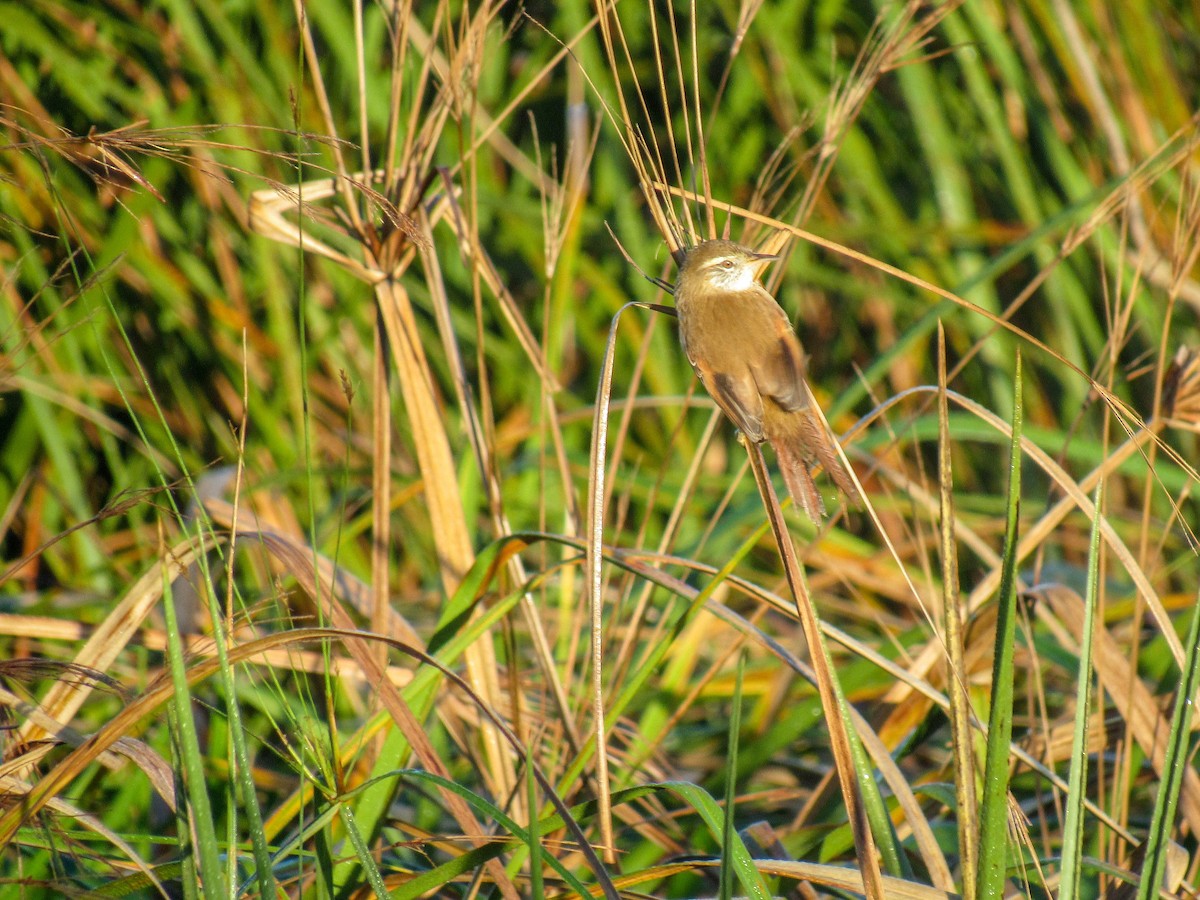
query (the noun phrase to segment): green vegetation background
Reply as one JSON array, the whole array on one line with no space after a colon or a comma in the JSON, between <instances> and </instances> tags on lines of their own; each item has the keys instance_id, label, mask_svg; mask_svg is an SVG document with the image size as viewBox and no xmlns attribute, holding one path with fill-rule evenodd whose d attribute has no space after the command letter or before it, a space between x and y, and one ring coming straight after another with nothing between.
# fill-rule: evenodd
<instances>
[{"instance_id":1,"label":"green vegetation background","mask_svg":"<svg viewBox=\"0 0 1200 900\"><path fill-rule=\"evenodd\" d=\"M12 617L0 659L71 661L87 633L50 634L40 617L94 627L190 528L205 477L232 500L231 466L241 464L240 503L366 584L371 578L375 293L339 266L254 233L248 220L252 192L328 176L336 139L356 169L364 132L378 154L391 117L387 31L379 7L368 4L361 52L349 3L306 3L321 72L306 67L294 9L274 0L137 3L0 2L0 285L0 612ZM702 115L712 197L790 219L816 172L825 179L798 225L1008 317L1053 352L1042 352L988 320L856 260L795 241L776 294L798 321L816 393L838 433L910 388L936 384L936 321L944 321L951 363L966 362L949 387L1008 421L1015 351L1023 346L1025 434L1082 486L1094 470L1107 475L1108 517L1172 613L1195 604L1194 404L1153 431L1177 458L1145 441L1122 456L1126 433L1080 371L1088 373L1139 416L1155 420L1170 359L1197 340L1195 86L1200 79L1200 9L1188 4L970 0L952 9L872 82L854 62L904 10L898 3L785 1L683 5L616 4L632 59L617 75L623 92L646 91L645 141L683 154L684 116ZM432 230L451 326L500 493L489 508L426 268L405 277L441 402L474 551L522 531L561 536L523 551L533 593L579 729L589 728L585 583L580 561L595 405L613 315L628 301L670 302L623 258L610 230L645 271L672 279L670 256L612 120L617 90L590 6L572 2L496 6L465 69L418 89L421 54L411 51L401 70L400 110L450 110L418 177L430 202L449 186L556 382L541 377L449 215ZM614 355L614 408L607 542L702 588L709 580L689 567L731 565L752 585L783 594L778 560L731 427L707 434L711 405L695 385L670 317L638 309L622 315ZM353 855L339 810L380 750L355 743L373 708L360 681L297 674L278 661L241 670L235 697L214 681L192 687L215 832L223 847L251 841L225 723L229 703L240 703L254 763L254 797L279 860L279 879L344 896L355 877L331 860ZM902 667L939 639L905 577L938 598L936 410L925 395L900 402L849 442L897 561L865 514L839 519L820 533L792 518L824 619ZM688 607L688 596L614 569L605 588L610 697L642 683L610 738L617 787L677 779L723 795L737 630ZM757 645L748 653L737 785L739 824L769 820L793 860L846 860L851 847L827 774L824 731L812 688ZM430 641L448 604L404 405L394 394L388 591L398 612ZM895 678L844 646L833 648L846 692L892 745L947 854L956 859L945 719L926 708L905 723L885 696ZM969 593L995 565L1003 541L1007 438L967 408L951 411L962 590ZM643 873L637 889L669 897L715 890L716 875L652 866L721 849L688 805L656 793L623 801L617 872ZM124 883L129 853L48 809L16 830L0 856L0 875L27 891ZM513 723L571 803L591 799L593 785L573 768L520 616L502 608L493 634L503 690L533 698ZM147 779L92 764L65 788L71 802L122 834L145 861L175 865L182 829L158 806ZM1017 737L1052 741L1073 715L1074 645L1031 617L1021 635ZM258 636L318 621L298 573L248 546L228 581L214 563L218 610L231 590L240 624ZM384 874L431 869L460 854L441 799L428 783L404 789L382 832ZM1124 568L1106 559L1105 622L1153 691L1169 698L1179 677ZM131 640L73 725L94 732L165 672L164 638ZM489 793L470 703L446 684L428 735L457 783ZM1137 833L1154 802L1145 756L1116 727L1098 804ZM1090 519L1065 515L1020 567L1028 585L1060 583L1084 592ZM1045 782L1018 765L1013 788L1030 823L1025 860L1057 858L1061 823ZM719 597L798 653L794 616L722 586ZM426 4L407 14L443 47L465 44L460 3ZM184 765L166 713L174 699L128 729L174 768ZM1064 494L1042 467L1026 462L1024 518L1033 524ZM36 700L69 672L28 666L3 672L14 695ZM1096 826L1087 852L1113 866L1129 866L1130 846ZM865 83L861 111L830 137L838 99ZM967 684L986 711L989 635ZM484 586L481 607L520 593L510 574ZM31 770L8 772L35 784L67 751L56 746ZM336 135L318 110L316 80L329 94ZM755 186L778 150L776 176L755 204ZM535 864L515 851L504 859L521 880ZM497 115L499 140L468 151ZM701 192L702 178L685 160L682 187ZM580 871L579 857L557 842L546 849ZM697 61L670 58L671 32ZM328 235L339 225L330 213L310 226ZM1050 890L1031 868L1026 890ZM13 736L5 760L29 751ZM6 699L14 728L28 717ZM143 624L162 636L162 611Z\"/></svg>"}]
</instances>

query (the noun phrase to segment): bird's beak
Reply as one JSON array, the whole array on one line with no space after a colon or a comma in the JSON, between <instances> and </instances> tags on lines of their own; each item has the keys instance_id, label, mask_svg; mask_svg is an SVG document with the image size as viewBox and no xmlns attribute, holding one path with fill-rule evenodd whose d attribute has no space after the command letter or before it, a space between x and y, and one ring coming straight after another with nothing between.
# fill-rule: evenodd
<instances>
[{"instance_id":1,"label":"bird's beak","mask_svg":"<svg viewBox=\"0 0 1200 900\"><path fill-rule=\"evenodd\" d=\"M755 253L751 255L754 266L755 276L760 277L768 265L779 258L778 254Z\"/></svg>"}]
</instances>

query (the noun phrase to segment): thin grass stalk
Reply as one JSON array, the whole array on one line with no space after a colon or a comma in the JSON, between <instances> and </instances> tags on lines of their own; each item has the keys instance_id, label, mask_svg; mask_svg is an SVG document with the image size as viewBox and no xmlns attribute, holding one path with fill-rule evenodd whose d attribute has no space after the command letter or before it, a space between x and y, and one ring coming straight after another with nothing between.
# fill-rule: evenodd
<instances>
[{"instance_id":1,"label":"thin grass stalk","mask_svg":"<svg viewBox=\"0 0 1200 900\"><path fill-rule=\"evenodd\" d=\"M690 1L690 41L691 51L692 99L694 107L696 138L695 159L691 159L692 153L692 143L689 129L688 151L694 179L696 170L700 173L702 191L706 200L702 207L706 216L707 238L717 237L715 211L711 202L712 194L710 174L707 162L707 142L701 109L698 19L698 5L695 0ZM682 108L686 123L687 114L686 91L681 89L681 96L685 99ZM677 58L677 69L682 83L682 73L686 70ZM678 30L671 21L676 39L676 48L678 48ZM736 51L736 42L731 49L731 54ZM671 12L674 21L673 7L668 7Z\"/></svg>"},{"instance_id":2,"label":"thin grass stalk","mask_svg":"<svg viewBox=\"0 0 1200 900\"><path fill-rule=\"evenodd\" d=\"M388 57L390 61L388 114L382 152L383 164L383 185L388 186L395 184L396 160L412 158L408 153L398 153L399 132L402 119L401 106L405 84L402 75L406 68L407 54L410 45L409 26L415 19L404 3L393 3L388 20ZM414 132L410 128L405 133L406 140L410 140ZM423 64L428 66L427 56L426 52L423 56ZM368 162L364 166L364 171L369 171ZM420 96L419 90L414 96ZM420 104L413 104L414 108Z\"/></svg>"},{"instance_id":3,"label":"thin grass stalk","mask_svg":"<svg viewBox=\"0 0 1200 900\"><path fill-rule=\"evenodd\" d=\"M884 896L875 842L868 823L856 774L840 689L822 636L818 617L807 590L802 571L759 445L746 441L753 472L783 564L785 576L796 603L796 608L817 678L817 687L830 737L830 743L848 820L853 834L858 863L861 868L868 898L881 900Z\"/></svg>"},{"instance_id":4,"label":"thin grass stalk","mask_svg":"<svg viewBox=\"0 0 1200 900\"><path fill-rule=\"evenodd\" d=\"M390 893L384 880L367 841L355 818L352 805L345 802L337 802L338 814L359 864L376 897L382 900L389 897Z\"/></svg>"},{"instance_id":5,"label":"thin grass stalk","mask_svg":"<svg viewBox=\"0 0 1200 900\"><path fill-rule=\"evenodd\" d=\"M1094 685L1093 651L1100 591L1101 549L1101 531L1103 486L1103 482L1097 485L1093 501L1094 515L1089 548L1087 593L1082 632L1080 636L1076 704L1068 785L1065 803L1065 819L1060 867L1060 900L1073 900L1080 896L1080 882L1083 866L1084 814L1083 804L1088 774L1088 740Z\"/></svg>"},{"instance_id":6,"label":"thin grass stalk","mask_svg":"<svg viewBox=\"0 0 1200 900\"><path fill-rule=\"evenodd\" d=\"M650 20L650 33L652 44L652 54L660 95L665 100L668 96L666 71L659 27L659 13L652 2L646 10ZM666 131L666 141L671 153L671 159L677 184L686 182L678 150L679 144L676 138L673 116L667 115L660 120ZM669 32L674 53L674 70L678 78L681 97L687 97L684 82L684 71L679 50L679 32L675 25L674 5L668 5L666 11L669 21ZM685 102L682 109L685 144L690 154L693 145L687 107ZM684 215L688 233L694 229L690 209L684 208ZM642 100L642 110L647 122L655 121L650 117L638 83L639 96ZM666 171L656 144L651 140L660 171ZM694 172L694 161L689 158L689 162ZM628 48L625 55L628 61ZM622 41L625 35L621 31ZM631 65L630 72L635 71ZM679 238L685 235L675 235Z\"/></svg>"},{"instance_id":7,"label":"thin grass stalk","mask_svg":"<svg viewBox=\"0 0 1200 900\"><path fill-rule=\"evenodd\" d=\"M946 663L947 694L950 701L950 716L960 861L960 878L966 900L974 900L977 874L977 814L978 804L971 705L966 686L967 676L959 579L953 494L952 451L947 398L945 330L939 321L937 337L938 391L939 534L942 590L942 617Z\"/></svg>"},{"instance_id":8,"label":"thin grass stalk","mask_svg":"<svg viewBox=\"0 0 1200 900\"><path fill-rule=\"evenodd\" d=\"M1006 324L1026 302L1043 290L1052 291L1052 278L1062 263L1106 222L1121 210L1131 194L1147 189L1151 182L1169 170L1179 166L1194 153L1200 139L1199 114L1162 142L1156 152L1126 177L1114 178L1033 230L1027 238L1015 244L958 286L957 293L962 294L1010 267L1016 258L1038 248L1048 235L1061 228L1070 227L1061 247L1053 257L1044 259L1037 273L1003 310L996 325L1018 333ZM950 308L940 303L865 371L863 383L872 383L889 368L893 361L926 335L937 319ZM967 352L961 356L950 375L951 381L992 341L994 333L992 329L983 332ZM833 411L850 407L861 399L862 388L856 385L840 398ZM1055 360L1090 378L1061 353L1052 353ZM1108 393L1101 390L1101 396L1112 406ZM1094 379L1091 388L1097 389Z\"/></svg>"},{"instance_id":9,"label":"thin grass stalk","mask_svg":"<svg viewBox=\"0 0 1200 900\"><path fill-rule=\"evenodd\" d=\"M745 653L739 650L736 664L734 688L725 762L726 776L726 788L724 802L724 820L721 838L721 866L719 876L718 897L722 900L732 899L734 874L731 863L735 830L735 809L737 794L739 741L742 713L742 697L745 668Z\"/></svg>"},{"instance_id":10,"label":"thin grass stalk","mask_svg":"<svg viewBox=\"0 0 1200 900\"><path fill-rule=\"evenodd\" d=\"M356 233L362 233L363 222L357 204L352 182L349 177L350 170L345 161L341 141L337 139L336 121L321 72L320 56L308 17L306 0L293 0L295 14L303 44L306 63L313 77L309 83L313 88L327 134L334 138L329 145L335 161L335 168L338 176L335 180L335 189L341 192L343 204ZM370 169L362 174L369 183Z\"/></svg>"},{"instance_id":11,"label":"thin grass stalk","mask_svg":"<svg viewBox=\"0 0 1200 900\"><path fill-rule=\"evenodd\" d=\"M358 128L361 171L366 172L371 171L371 149L367 99L368 95L363 8L362 4L356 4L352 12L353 22L353 33L356 51L355 56L355 74L357 85L358 111L359 117Z\"/></svg>"},{"instance_id":12,"label":"thin grass stalk","mask_svg":"<svg viewBox=\"0 0 1200 900\"><path fill-rule=\"evenodd\" d=\"M371 564L371 585L372 605L370 619L372 630L384 634L391 634L387 624L390 606L391 494L392 426L392 402L388 361L390 349L382 310L375 309L372 366L372 458L371 477L372 499ZM377 662L381 667L386 666L386 649L378 648Z\"/></svg>"},{"instance_id":13,"label":"thin grass stalk","mask_svg":"<svg viewBox=\"0 0 1200 900\"><path fill-rule=\"evenodd\" d=\"M525 765L526 806L530 813L528 840L530 883L530 895L536 900L544 899L544 889L542 829L536 814L538 807L537 781L533 773L535 763L533 743L528 743L526 748Z\"/></svg>"},{"instance_id":14,"label":"thin grass stalk","mask_svg":"<svg viewBox=\"0 0 1200 900\"><path fill-rule=\"evenodd\" d=\"M645 140L631 115L624 94L613 29L613 22L629 71L636 70L616 10L616 3L608 0L598 0L597 13L603 46L615 87L619 108L618 116L605 103L605 111L617 129L627 154L637 173L641 190L647 202L647 207L660 233L668 239L673 254L679 260L681 251L677 243L685 234L672 205L663 203L652 186L657 181L666 180L666 168L654 142ZM635 82L638 97L646 122L653 122L640 86ZM677 171L679 171L678 160L673 146ZM685 208L689 224L691 220L689 211Z\"/></svg>"},{"instance_id":15,"label":"thin grass stalk","mask_svg":"<svg viewBox=\"0 0 1200 900\"><path fill-rule=\"evenodd\" d=\"M611 864L616 861L612 822L611 787L608 770L603 668L604 655L603 642L603 545L606 487L608 420L617 331L621 315L628 309L647 305L636 301L623 305L614 316L611 323L597 391L589 466L588 517L588 533L586 560L590 622L590 657L592 681L593 731L596 760L597 816L605 860Z\"/></svg>"},{"instance_id":16,"label":"thin grass stalk","mask_svg":"<svg viewBox=\"0 0 1200 900\"><path fill-rule=\"evenodd\" d=\"M704 430L680 487L678 498L664 527L656 552L660 555L666 555L674 542L680 525L684 519L684 510L692 500L695 483L703 463L704 455L724 415L718 409L714 408ZM636 600L625 638L616 655L616 666L618 671L623 670L632 660L634 649L635 635L641 633L641 626L645 620L646 609L654 589L654 582L646 581ZM655 641L661 638L660 630L666 627L666 621L660 621L648 640ZM684 703L676 712L681 715Z\"/></svg>"},{"instance_id":17,"label":"thin grass stalk","mask_svg":"<svg viewBox=\"0 0 1200 900\"><path fill-rule=\"evenodd\" d=\"M223 894L221 856L206 776L204 762L192 709L192 699L185 656L169 582L164 582L163 607L166 627L169 636L167 652L172 698L171 724L181 768L177 782L179 817L186 818L187 827L180 832L191 836L192 852L183 854L186 858L194 859L196 881L207 900L218 900ZM163 570L164 581L168 573ZM227 672L228 659L224 661Z\"/></svg>"},{"instance_id":18,"label":"thin grass stalk","mask_svg":"<svg viewBox=\"0 0 1200 900\"><path fill-rule=\"evenodd\" d=\"M604 570L603 536L605 514L608 426L616 338L620 317L629 308L636 307L673 315L675 310L667 307L635 301L623 305L613 317L602 365L594 412L589 466L588 519L589 526L585 549L590 620L590 655L591 659L594 744L596 755L596 782L599 823L603 848L607 854L615 854L612 827L611 783L608 772L606 712L604 698L603 598ZM645 660L643 673L653 669L665 652L668 642L658 641L649 659ZM628 698L624 693L616 702L622 709Z\"/></svg>"},{"instance_id":19,"label":"thin grass stalk","mask_svg":"<svg viewBox=\"0 0 1200 900\"><path fill-rule=\"evenodd\" d=\"M199 900L206 866L195 827L194 812L188 799L187 788L183 778L176 778L176 790L173 807L181 859L181 890L185 900ZM177 709L173 704L167 711L167 725L173 739L180 745L179 720ZM219 890L216 868L210 868L211 875L208 879L214 892ZM204 897L208 900L214 895L206 892Z\"/></svg>"},{"instance_id":20,"label":"thin grass stalk","mask_svg":"<svg viewBox=\"0 0 1200 900\"><path fill-rule=\"evenodd\" d=\"M993 900L1002 896L1006 873L1008 846L1008 813L1009 755L1012 736L1013 684L1017 589L1016 575L1021 483L1021 441L1024 409L1021 355L1018 349L1014 371L1013 415L1010 454L1008 498L1006 506L1006 535L1001 567L1002 576L997 601L998 607L992 677L992 694L989 714L982 811L979 830L979 860L976 896L981 900Z\"/></svg>"},{"instance_id":21,"label":"thin grass stalk","mask_svg":"<svg viewBox=\"0 0 1200 900\"><path fill-rule=\"evenodd\" d=\"M264 896L276 893L276 886L273 869L263 829L262 811L259 807L240 704L240 694L236 687L236 672L229 663L227 649L233 631L234 565L236 547L236 528L231 530L229 545L225 554L227 587L225 616L223 621L219 598L211 588L212 580L208 576L208 557L200 557L201 568L205 576L211 621L224 624L213 628L212 640L218 659L221 663L220 676L225 699L224 709L228 719L231 754L230 766L237 789L235 794L240 800L240 812L247 820L255 865L254 878ZM239 433L239 450L233 502L233 516L236 524L239 511L249 404L246 356L243 351L243 416ZM227 883L231 885L237 882L237 866L232 861ZM230 840L230 856L234 855L237 840L235 834ZM230 816L229 828L234 829L240 816ZM212 527L208 518L198 517L208 527Z\"/></svg>"}]
</instances>

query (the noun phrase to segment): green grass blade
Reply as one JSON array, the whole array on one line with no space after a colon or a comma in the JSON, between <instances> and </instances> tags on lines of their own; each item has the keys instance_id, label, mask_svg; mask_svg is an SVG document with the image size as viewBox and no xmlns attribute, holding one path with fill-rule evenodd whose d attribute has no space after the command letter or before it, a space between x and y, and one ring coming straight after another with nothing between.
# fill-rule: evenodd
<instances>
[{"instance_id":1,"label":"green grass blade","mask_svg":"<svg viewBox=\"0 0 1200 900\"><path fill-rule=\"evenodd\" d=\"M725 815L721 843L722 853L718 896L723 900L729 900L733 895L733 870L730 863L733 858L733 843L735 832L735 810L737 791L738 752L742 713L742 695L745 667L745 653L738 653L735 686L729 723L727 754L725 763L727 774L725 797Z\"/></svg>"},{"instance_id":2,"label":"green grass blade","mask_svg":"<svg viewBox=\"0 0 1200 900\"><path fill-rule=\"evenodd\" d=\"M543 858L542 835L539 822L535 822L528 832L528 839L530 882L530 896L537 900L543 900L545 893L543 871ZM525 758L525 776L527 807L531 811L539 809L539 800L537 780L534 774L535 761L532 746L527 746Z\"/></svg>"},{"instance_id":3,"label":"green grass blade","mask_svg":"<svg viewBox=\"0 0 1200 900\"><path fill-rule=\"evenodd\" d=\"M225 879L205 768L204 755L201 750L192 709L192 696L188 681L184 652L177 625L173 598L169 582L164 588L163 606L168 635L168 665L174 691L172 720L177 742L176 748L182 770L180 804L180 816L186 814L191 829L182 833L194 836L196 844L193 848L196 881L206 900L218 900L225 892L222 886ZM184 885L186 891L190 885L185 875ZM192 859L185 857L185 861L192 865Z\"/></svg>"},{"instance_id":4,"label":"green grass blade","mask_svg":"<svg viewBox=\"0 0 1200 900\"><path fill-rule=\"evenodd\" d=\"M1187 653L1186 663L1175 698L1162 781L1159 785L1145 843L1145 861L1138 891L1138 900L1151 900L1158 895L1157 886L1162 884L1166 870L1168 854L1171 848L1176 811L1186 769L1189 764L1191 727L1195 698L1200 687L1200 600L1193 604L1186 645Z\"/></svg>"},{"instance_id":5,"label":"green grass blade","mask_svg":"<svg viewBox=\"0 0 1200 900\"><path fill-rule=\"evenodd\" d=\"M369 846L356 822L352 807L346 804L341 804L337 810L360 865L368 881L379 900L386 900L390 897L390 893L375 862L374 857Z\"/></svg>"},{"instance_id":6,"label":"green grass blade","mask_svg":"<svg viewBox=\"0 0 1200 900\"><path fill-rule=\"evenodd\" d=\"M1065 818L1060 876L1060 899L1073 900L1080 896L1080 880L1083 867L1082 850L1084 835L1084 805L1088 768L1088 733L1095 676L1093 670L1094 635L1100 587L1100 526L1102 514L1103 484L1102 480L1097 486L1094 498L1095 517L1093 521L1089 551L1087 594L1085 603L1083 631L1080 637L1076 706L1067 794L1065 800Z\"/></svg>"},{"instance_id":7,"label":"green grass blade","mask_svg":"<svg viewBox=\"0 0 1200 900\"><path fill-rule=\"evenodd\" d=\"M864 747L850 715L848 706L839 681L836 688L850 746L851 753L867 819L887 873L893 877L912 878L915 874L901 845L879 785L876 768Z\"/></svg>"},{"instance_id":8,"label":"green grass blade","mask_svg":"<svg viewBox=\"0 0 1200 900\"><path fill-rule=\"evenodd\" d=\"M1014 372L1012 435L1010 447L1009 485L1006 509L1006 533L1002 563L1002 575L997 599L998 607L992 678L992 694L988 725L988 739L979 832L978 877L976 896L981 900L997 898L1003 895L1008 847L1007 831L1008 811L1008 751L1012 736L1013 687L1013 661L1015 649L1016 596L1016 573L1021 487L1021 443L1024 409L1022 383L1022 358L1018 351Z\"/></svg>"},{"instance_id":9,"label":"green grass blade","mask_svg":"<svg viewBox=\"0 0 1200 900\"><path fill-rule=\"evenodd\" d=\"M659 785L684 799L701 817L717 841L723 841L726 831L726 814L707 791L694 784L683 782L666 782ZM723 861L731 866L748 897L767 899L772 895L736 829L729 836L729 856Z\"/></svg>"}]
</instances>

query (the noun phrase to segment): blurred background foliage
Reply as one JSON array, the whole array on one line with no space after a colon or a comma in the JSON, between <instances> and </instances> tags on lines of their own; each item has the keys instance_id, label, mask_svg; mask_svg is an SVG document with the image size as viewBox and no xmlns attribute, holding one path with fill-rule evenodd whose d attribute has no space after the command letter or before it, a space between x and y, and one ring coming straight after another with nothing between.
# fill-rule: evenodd
<instances>
[{"instance_id":1,"label":"blurred background foliage","mask_svg":"<svg viewBox=\"0 0 1200 900\"><path fill-rule=\"evenodd\" d=\"M370 287L340 267L253 233L248 202L252 192L329 176L335 146L356 162L365 138L377 154L392 119L388 27L382 4L365 4L364 52L356 47L351 3L306 2L320 74L306 66L295 9L276 0L134 2L0 2L0 285L0 612L96 624L185 530L204 476L244 462L244 500L264 522L303 539L359 579L370 580L374 296ZM833 0L645 4L625 1L610 9L631 49L619 90L645 90L648 144L683 154L682 188L703 190L684 137L701 116L712 197L768 213L951 291L1023 328L1054 352L1025 349L1025 433L1077 479L1107 464L1124 435L1079 368L1149 419L1172 356L1197 340L1196 84L1200 81L1200 7L1192 3L1023 0L930 4ZM628 300L670 302L621 256L610 230L646 272L672 279L669 245L654 223L615 124L617 90L589 4L496 4L465 72L420 85L417 30L446 48L471 10L459 2L413 4L397 109L451 111L431 153L426 200L455 185L459 205L528 326L555 385L540 377L448 218L432 231L454 334L491 453L507 529L583 537L594 405L612 318ZM633 310L616 330L614 399L634 402L608 471L613 497L604 540L719 567L733 560L749 582L781 591L774 547L751 536L763 513L730 426L704 436L711 406L697 389L669 317ZM813 387L839 433L906 389L935 383L935 322L945 321L951 364L966 362L949 386L1005 419L1011 415L1014 334L855 259L796 241L773 284L809 352ZM652 689L624 714L615 742L629 784L645 769L720 790L731 682L718 627L689 619ZM750 665L742 786L799 857L832 830L806 786L824 766L817 708L808 689L763 657ZM798 523L817 601L828 618L890 658L904 660L937 638L869 521L859 513L819 534ZM1109 482L1109 515L1173 611L1195 603L1193 471L1148 450L1120 462ZM937 596L936 510L868 465L875 459L936 491L936 410L914 398L853 437L850 450L908 575ZM447 601L404 406L393 396L391 597L427 640ZM543 617L581 726L587 721L583 584L574 549L545 543L528 550ZM406 280L450 436L474 550L505 535L488 508L428 283L415 268ZM1006 438L966 411L953 412L954 478L962 523L998 554L1002 536ZM626 629L645 582L613 573L606 640L644 654L683 607L662 588ZM72 793L152 857L148 787L118 784L98 767ZM246 619L281 626L301 586L248 550L233 580ZM1082 589L1089 522L1074 514L1022 566L1030 584L1059 580ZM620 838L629 869L675 853L714 852L691 827L659 823ZM251 730L266 746L277 723L308 714L281 674L246 687ZM933 19L926 37L868 82L858 61L910 7ZM944 779L944 723L933 714L900 754L914 784ZM883 723L890 677L842 649L847 693ZM19 633L0 638L0 658L74 658L72 639ZM1129 580L1117 567L1110 574L1110 624L1134 643L1141 620ZM135 692L164 665L158 648L131 648L108 674ZM514 619L498 646L512 678L538 694L522 624ZM445 722L428 727L462 783L474 784L471 741ZM1064 705L1049 676L1020 716L1029 732L1053 722ZM1027 465L1026 515L1034 519L1063 495L1036 466ZM728 601L771 633L794 638L794 621L738 596ZM265 812L294 788L295 764L256 781ZM961 550L964 591L994 565L970 543ZM60 853L24 851L22 877L49 879ZM1155 667L1159 637L1148 632L1139 659L1149 680L1174 678ZM1196 436L1176 428L1162 439L1193 461ZM208 777L221 783L225 739L216 726ZM365 702L353 685L339 699L349 728ZM424 794L411 821L440 828L436 804ZM163 717L141 736L170 758ZM95 729L116 702L81 711L81 730ZM1058 652L1044 633L1025 637L1031 657ZM848 117L838 103L866 84L860 112ZM656 889L683 897L697 885L683 876ZM705 454L693 494L683 493L695 453ZM328 92L336 133L321 114L316 82ZM622 655L613 690L640 664ZM21 679L33 699L53 674ZM930 820L953 820L933 796ZM570 481L553 461L560 441ZM671 59L670 32L687 52Z\"/></svg>"}]
</instances>

